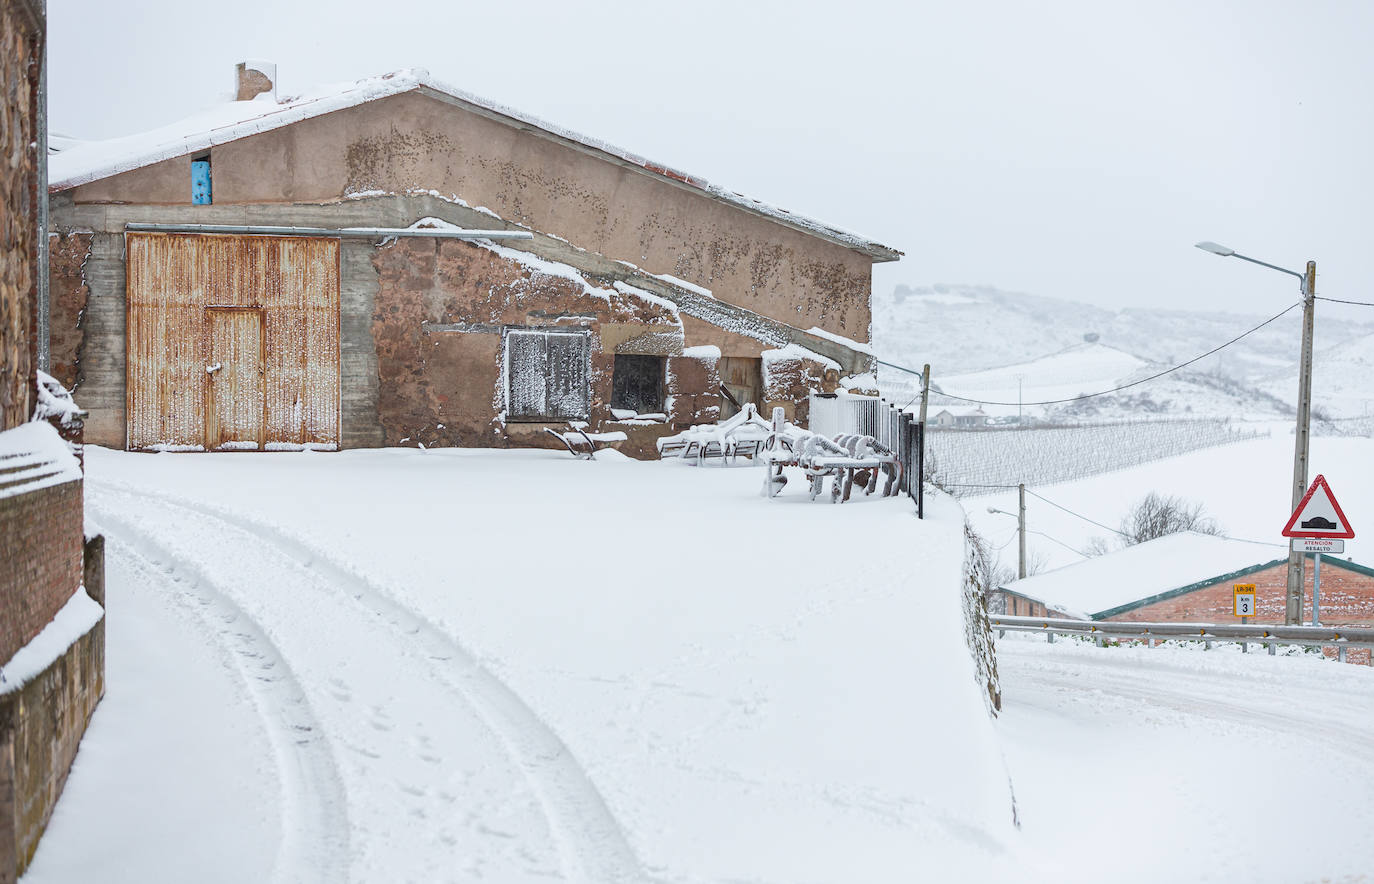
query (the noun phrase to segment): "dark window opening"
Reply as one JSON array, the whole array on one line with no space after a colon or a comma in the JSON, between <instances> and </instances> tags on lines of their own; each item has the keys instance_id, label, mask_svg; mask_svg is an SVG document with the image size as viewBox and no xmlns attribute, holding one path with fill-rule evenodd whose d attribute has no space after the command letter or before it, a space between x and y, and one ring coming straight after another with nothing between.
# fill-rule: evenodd
<instances>
[{"instance_id":1,"label":"dark window opening","mask_svg":"<svg viewBox=\"0 0 1374 884\"><path fill-rule=\"evenodd\" d=\"M584 332L511 329L506 334L507 416L511 420L545 420L588 419L590 409L589 336Z\"/></svg>"},{"instance_id":2,"label":"dark window opening","mask_svg":"<svg viewBox=\"0 0 1374 884\"><path fill-rule=\"evenodd\" d=\"M611 408L632 410L637 414L661 413L663 405L664 358L658 356L617 354L614 358L614 366Z\"/></svg>"},{"instance_id":3,"label":"dark window opening","mask_svg":"<svg viewBox=\"0 0 1374 884\"><path fill-rule=\"evenodd\" d=\"M212 191L211 158L209 152L192 158L191 169L191 177L192 201L193 205L207 205L212 204Z\"/></svg>"}]
</instances>

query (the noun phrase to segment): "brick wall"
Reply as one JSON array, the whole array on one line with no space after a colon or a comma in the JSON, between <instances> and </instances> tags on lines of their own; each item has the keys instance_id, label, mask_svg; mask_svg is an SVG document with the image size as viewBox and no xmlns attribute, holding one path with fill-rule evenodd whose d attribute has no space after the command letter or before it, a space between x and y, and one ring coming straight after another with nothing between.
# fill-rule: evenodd
<instances>
[{"instance_id":1,"label":"brick wall","mask_svg":"<svg viewBox=\"0 0 1374 884\"><path fill-rule=\"evenodd\" d=\"M1043 603L1027 598L1016 593L1000 590L993 593L995 598L990 606L996 608L995 612L1011 616L1050 617L1062 617L1062 615L1050 612Z\"/></svg>"},{"instance_id":2,"label":"brick wall","mask_svg":"<svg viewBox=\"0 0 1374 884\"><path fill-rule=\"evenodd\" d=\"M82 582L83 514L82 504L83 482L73 481L50 487L0 498L0 613L0 662L6 661L41 630L67 601Z\"/></svg>"},{"instance_id":3,"label":"brick wall","mask_svg":"<svg viewBox=\"0 0 1374 884\"><path fill-rule=\"evenodd\" d=\"M1240 622L1233 615L1233 584L1252 583L1256 586L1256 616L1252 622L1284 623L1287 568L1286 562L1243 577L1211 584L1190 593L1161 601L1106 618L1115 621L1189 621L1223 623ZM1321 588L1321 620L1324 625L1355 625L1374 626L1374 577L1339 567L1328 558L1323 561ZM1310 619L1313 581L1313 568L1310 558L1305 568L1304 619Z\"/></svg>"}]
</instances>

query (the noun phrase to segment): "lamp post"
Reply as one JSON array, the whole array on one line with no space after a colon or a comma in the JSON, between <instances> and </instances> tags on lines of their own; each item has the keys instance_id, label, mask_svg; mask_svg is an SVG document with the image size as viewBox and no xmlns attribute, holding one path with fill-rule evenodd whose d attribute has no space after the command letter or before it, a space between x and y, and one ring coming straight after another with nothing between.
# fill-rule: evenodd
<instances>
[{"instance_id":1,"label":"lamp post","mask_svg":"<svg viewBox=\"0 0 1374 884\"><path fill-rule=\"evenodd\" d=\"M1294 512L1301 503L1307 484L1309 449L1311 389L1315 294L1316 265L1314 261L1307 262L1305 274L1242 255L1227 247L1209 241L1197 243L1196 247L1223 257L1233 257L1297 277L1300 281L1304 308L1294 455L1292 505ZM1302 624L1303 571L1303 554L1292 549L1290 543L1285 614L1285 624Z\"/></svg>"},{"instance_id":2,"label":"lamp post","mask_svg":"<svg viewBox=\"0 0 1374 884\"><path fill-rule=\"evenodd\" d=\"M1026 511L1025 496L1025 484L1018 484L1019 500L1018 514L1015 514L989 507L987 511L993 514L1015 515L1018 520L1019 553L1018 558L1018 579L1024 579L1027 575L1026 570L1026 538L1025 515Z\"/></svg>"}]
</instances>

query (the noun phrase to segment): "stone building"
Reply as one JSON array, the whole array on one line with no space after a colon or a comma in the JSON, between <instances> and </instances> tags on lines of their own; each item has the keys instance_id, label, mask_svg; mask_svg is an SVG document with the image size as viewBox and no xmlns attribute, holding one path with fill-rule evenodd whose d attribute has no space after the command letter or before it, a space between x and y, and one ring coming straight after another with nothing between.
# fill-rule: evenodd
<instances>
[{"instance_id":1,"label":"stone building","mask_svg":"<svg viewBox=\"0 0 1374 884\"><path fill-rule=\"evenodd\" d=\"M83 541L83 474L70 440L79 448L79 417L68 396L39 371L39 330L43 117L44 5L38 0L0 0L0 219L0 453L0 884L16 881L31 860L60 793L90 717L103 692L104 629L100 545Z\"/></svg>"},{"instance_id":2,"label":"stone building","mask_svg":"<svg viewBox=\"0 0 1374 884\"><path fill-rule=\"evenodd\" d=\"M79 389L90 442L128 449L293 449L399 445L503 447L547 443L542 429L586 421L593 430L624 432L627 453L652 453L655 438L730 414L746 400L804 422L808 394L867 371L872 264L901 257L893 249L753 200L601 142L567 131L436 82L423 71L406 71L295 97L277 97L273 64L247 62L236 70L237 99L167 128L110 142L78 144L53 157L51 181L53 365L58 379Z\"/></svg>"}]
</instances>

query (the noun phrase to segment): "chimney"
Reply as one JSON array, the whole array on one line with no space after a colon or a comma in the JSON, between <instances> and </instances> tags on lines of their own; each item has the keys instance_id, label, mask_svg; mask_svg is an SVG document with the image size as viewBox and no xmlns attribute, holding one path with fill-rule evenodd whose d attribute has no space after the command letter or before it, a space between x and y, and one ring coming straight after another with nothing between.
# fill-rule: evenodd
<instances>
[{"instance_id":1,"label":"chimney","mask_svg":"<svg viewBox=\"0 0 1374 884\"><path fill-rule=\"evenodd\" d=\"M251 100L263 93L269 93L272 100L276 101L276 64L271 62L252 59L236 64L235 101L244 101Z\"/></svg>"}]
</instances>

